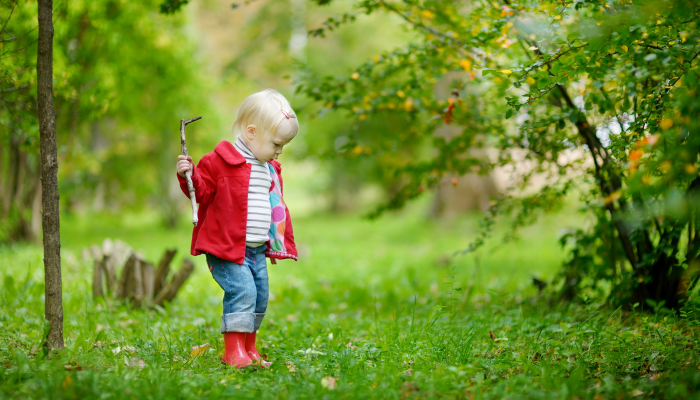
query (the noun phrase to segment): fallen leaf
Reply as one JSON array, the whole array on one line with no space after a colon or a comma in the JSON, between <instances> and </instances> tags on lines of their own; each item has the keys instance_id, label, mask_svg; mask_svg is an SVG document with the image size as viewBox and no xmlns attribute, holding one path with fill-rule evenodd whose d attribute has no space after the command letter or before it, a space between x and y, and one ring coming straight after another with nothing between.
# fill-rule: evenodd
<instances>
[{"instance_id":1,"label":"fallen leaf","mask_svg":"<svg viewBox=\"0 0 700 400\"><path fill-rule=\"evenodd\" d=\"M495 334L491 331L489 332L490 336L490 337L492 340L496 338Z\"/></svg>"},{"instance_id":2,"label":"fallen leaf","mask_svg":"<svg viewBox=\"0 0 700 400\"><path fill-rule=\"evenodd\" d=\"M84 369L79 365L77 365L65 364L64 367L65 370L70 371L74 370L81 371Z\"/></svg>"},{"instance_id":3,"label":"fallen leaf","mask_svg":"<svg viewBox=\"0 0 700 400\"><path fill-rule=\"evenodd\" d=\"M634 397L636 397L644 395L644 394L645 393L638 389L634 389L630 394Z\"/></svg>"},{"instance_id":4,"label":"fallen leaf","mask_svg":"<svg viewBox=\"0 0 700 400\"><path fill-rule=\"evenodd\" d=\"M146 364L144 360L137 357L138 356L133 356L129 361L129 368L133 368L138 367L139 370L143 369L147 364Z\"/></svg>"},{"instance_id":5,"label":"fallen leaf","mask_svg":"<svg viewBox=\"0 0 700 400\"><path fill-rule=\"evenodd\" d=\"M198 346L194 346L191 351L190 354L191 357L198 357L202 355L211 347L209 343L205 343L205 344Z\"/></svg>"},{"instance_id":6,"label":"fallen leaf","mask_svg":"<svg viewBox=\"0 0 700 400\"><path fill-rule=\"evenodd\" d=\"M305 350L298 350L297 353L306 354L306 355L310 354L319 355L324 355L326 354L316 350L309 348Z\"/></svg>"},{"instance_id":7,"label":"fallen leaf","mask_svg":"<svg viewBox=\"0 0 700 400\"><path fill-rule=\"evenodd\" d=\"M285 364L290 372L292 373L296 371L296 366L290 361L286 361Z\"/></svg>"},{"instance_id":8,"label":"fallen leaf","mask_svg":"<svg viewBox=\"0 0 700 400\"><path fill-rule=\"evenodd\" d=\"M114 354L118 354L119 353L123 350L131 353L135 353L136 351L135 347L129 346L124 346L123 348L121 347L117 347L113 349L112 350Z\"/></svg>"},{"instance_id":9,"label":"fallen leaf","mask_svg":"<svg viewBox=\"0 0 700 400\"><path fill-rule=\"evenodd\" d=\"M321 381L321 385L325 388L329 389L330 390L334 390L336 387L336 379L332 377L323 377Z\"/></svg>"}]
</instances>

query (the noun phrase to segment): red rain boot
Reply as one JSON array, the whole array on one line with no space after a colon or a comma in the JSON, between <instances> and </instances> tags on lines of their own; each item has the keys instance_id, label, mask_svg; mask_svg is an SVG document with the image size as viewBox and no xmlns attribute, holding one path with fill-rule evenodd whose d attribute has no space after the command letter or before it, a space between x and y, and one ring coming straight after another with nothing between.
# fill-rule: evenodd
<instances>
[{"instance_id":1,"label":"red rain boot","mask_svg":"<svg viewBox=\"0 0 700 400\"><path fill-rule=\"evenodd\" d=\"M252 364L251 358L249 356L246 351L246 346L245 344L246 332L226 332L224 335L224 341L225 347L224 354L222 358L222 363L228 365L234 366L237 368L243 368Z\"/></svg>"},{"instance_id":2,"label":"red rain boot","mask_svg":"<svg viewBox=\"0 0 700 400\"><path fill-rule=\"evenodd\" d=\"M247 353L253 364L255 364L263 368L269 367L272 363L266 361L262 359L255 346L256 337L257 331L253 331L252 333L247 333L245 340L245 348Z\"/></svg>"}]
</instances>

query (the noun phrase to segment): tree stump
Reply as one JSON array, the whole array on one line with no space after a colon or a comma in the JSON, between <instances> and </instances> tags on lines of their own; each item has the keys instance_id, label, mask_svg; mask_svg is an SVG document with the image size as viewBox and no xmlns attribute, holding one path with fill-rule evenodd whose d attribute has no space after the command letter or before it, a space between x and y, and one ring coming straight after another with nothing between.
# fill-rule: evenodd
<instances>
[{"instance_id":1,"label":"tree stump","mask_svg":"<svg viewBox=\"0 0 700 400\"><path fill-rule=\"evenodd\" d=\"M170 265L176 253L176 249L166 249L156 269L153 263L148 261L139 253L134 252L129 245L119 240L105 239L101 247L94 245L84 251L85 255L93 259L93 294L94 298L109 296L119 300L129 300L134 307L150 307L154 305L162 306L166 301L172 301L178 292L194 269L194 263L188 259L184 259L181 267L168 283L167 278L170 271ZM117 280L117 266L124 264L121 273Z\"/></svg>"}]
</instances>

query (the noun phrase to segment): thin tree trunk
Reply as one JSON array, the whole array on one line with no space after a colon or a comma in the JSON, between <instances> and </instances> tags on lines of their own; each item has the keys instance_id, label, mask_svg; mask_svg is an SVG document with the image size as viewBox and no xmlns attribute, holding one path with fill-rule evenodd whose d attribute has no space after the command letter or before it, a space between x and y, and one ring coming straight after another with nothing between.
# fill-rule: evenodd
<instances>
[{"instance_id":1,"label":"thin tree trunk","mask_svg":"<svg viewBox=\"0 0 700 400\"><path fill-rule=\"evenodd\" d=\"M39 27L37 65L37 92L38 114L40 133L40 162L42 186L44 265L45 269L45 318L49 321L50 327L45 345L52 349L60 349L64 348L63 333L63 320L60 241L59 199L57 177L58 169L55 114L53 100L53 43L52 0L38 0L38 23Z\"/></svg>"}]
</instances>

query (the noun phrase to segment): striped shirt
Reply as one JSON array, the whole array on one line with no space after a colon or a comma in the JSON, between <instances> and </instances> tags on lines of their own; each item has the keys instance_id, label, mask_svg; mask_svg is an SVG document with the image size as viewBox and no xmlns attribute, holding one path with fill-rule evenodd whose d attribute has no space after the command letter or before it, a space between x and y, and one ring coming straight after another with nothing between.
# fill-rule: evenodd
<instances>
[{"instance_id":1,"label":"striped shirt","mask_svg":"<svg viewBox=\"0 0 700 400\"><path fill-rule=\"evenodd\" d=\"M269 239L269 235L271 220L271 209L269 193L271 186L271 178L267 163L257 160L248 147L239 136L233 145L239 153L244 157L247 163L251 164L251 171L248 196L248 210L246 230L246 246L251 247L258 247L266 243Z\"/></svg>"}]
</instances>

